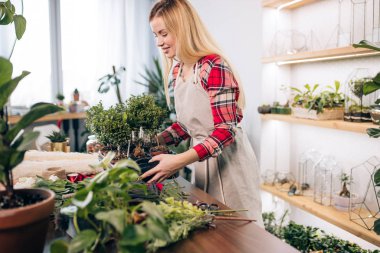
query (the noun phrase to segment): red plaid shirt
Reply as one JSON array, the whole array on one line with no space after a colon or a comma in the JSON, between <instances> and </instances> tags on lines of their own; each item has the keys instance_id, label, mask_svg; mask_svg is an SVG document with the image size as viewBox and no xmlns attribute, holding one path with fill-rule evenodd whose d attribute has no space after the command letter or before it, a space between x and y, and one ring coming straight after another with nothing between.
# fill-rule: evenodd
<instances>
[{"instance_id":1,"label":"red plaid shirt","mask_svg":"<svg viewBox=\"0 0 380 253\"><path fill-rule=\"evenodd\" d=\"M214 130L203 142L193 147L197 153L200 161L202 161L212 156L214 157L220 155L223 148L229 145L234 141L235 131L234 129L243 117L241 109L238 107L237 102L239 95L239 91L238 84L233 75L230 69L218 55L209 55L202 58L198 61L199 74L202 85L209 95L212 112L213 116ZM177 122L161 133L167 145L173 144L178 145L181 141L190 137L185 126ZM180 63L173 68L172 77L169 86L174 88L175 81L179 71Z\"/></svg>"}]
</instances>

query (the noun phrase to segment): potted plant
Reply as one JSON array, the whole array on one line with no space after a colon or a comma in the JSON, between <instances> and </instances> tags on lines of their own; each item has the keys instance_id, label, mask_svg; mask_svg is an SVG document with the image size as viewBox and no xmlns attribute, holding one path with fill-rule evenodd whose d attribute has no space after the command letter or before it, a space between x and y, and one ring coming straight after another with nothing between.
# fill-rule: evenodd
<instances>
[{"instance_id":1,"label":"potted plant","mask_svg":"<svg viewBox=\"0 0 380 253\"><path fill-rule=\"evenodd\" d=\"M63 94L59 93L56 95L57 103L57 105L60 106L64 106L64 102L65 96Z\"/></svg>"},{"instance_id":2,"label":"potted plant","mask_svg":"<svg viewBox=\"0 0 380 253\"><path fill-rule=\"evenodd\" d=\"M12 78L13 66L9 59L0 57L0 184L4 186L5 190L0 192L0 247L2 252L7 252L18 253L25 252L26 246L28 252L42 252L50 214L52 213L54 206L54 193L48 190L36 189L13 190L13 184L12 169L22 162L27 148L29 144L35 141L40 133L32 132L24 133L24 129L36 120L48 114L63 110L59 107L51 104L41 103L33 107L15 124L12 127L8 125L8 110L6 104L8 100L20 81L30 73L24 70L20 76ZM18 15L13 4L9 0L0 4L0 25L7 25L14 22L17 39L21 39L25 31L26 25L26 20L22 15Z\"/></svg>"},{"instance_id":3,"label":"potted plant","mask_svg":"<svg viewBox=\"0 0 380 253\"><path fill-rule=\"evenodd\" d=\"M293 114L295 117L312 119L317 120L343 119L343 111L344 95L340 91L340 81L335 81L333 86L329 85L323 90L319 94L314 94L314 93L320 85L316 84L312 87L308 84L304 85L305 90L301 90L295 87L290 87L296 94L293 99L292 108Z\"/></svg>"},{"instance_id":4,"label":"potted plant","mask_svg":"<svg viewBox=\"0 0 380 253\"><path fill-rule=\"evenodd\" d=\"M51 151L64 152L68 152L67 147L67 137L62 133L58 131L53 131L51 135L46 136L51 142L51 146L50 144L51 149L50 149Z\"/></svg>"},{"instance_id":5,"label":"potted plant","mask_svg":"<svg viewBox=\"0 0 380 253\"><path fill-rule=\"evenodd\" d=\"M343 172L340 176L341 189L340 192L338 192L334 193L333 197L334 207L339 210L344 211L349 211L349 210L350 204L353 209L358 201L358 197L356 194L352 193L348 190L348 186L352 181L349 175Z\"/></svg>"}]
</instances>

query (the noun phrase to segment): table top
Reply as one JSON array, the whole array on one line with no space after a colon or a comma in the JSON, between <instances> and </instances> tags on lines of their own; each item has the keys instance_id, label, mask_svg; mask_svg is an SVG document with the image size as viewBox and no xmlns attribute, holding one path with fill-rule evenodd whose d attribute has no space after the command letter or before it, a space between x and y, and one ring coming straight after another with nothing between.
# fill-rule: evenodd
<instances>
[{"instance_id":1,"label":"table top","mask_svg":"<svg viewBox=\"0 0 380 253\"><path fill-rule=\"evenodd\" d=\"M86 112L77 112L73 113L67 112L61 111L63 112L59 112L47 115L35 121L36 122L42 122L51 121L62 120L81 119L85 119L86 117ZM9 116L8 123L11 124L16 124L21 118L21 116Z\"/></svg>"},{"instance_id":2,"label":"table top","mask_svg":"<svg viewBox=\"0 0 380 253\"><path fill-rule=\"evenodd\" d=\"M243 253L247 252L252 253L271 253L275 252L288 253L298 252L297 250L279 239L252 222L237 221L215 220L216 228L204 230L195 231L186 239L178 242L168 247L159 250L160 253L178 252L185 253L202 253L207 252L230 253L234 252ZM177 180L181 186L185 187L183 191L190 194L188 200L193 203L198 200L210 203L217 203L221 209L230 209L206 193L192 185L189 182L182 178L178 178Z\"/></svg>"}]
</instances>

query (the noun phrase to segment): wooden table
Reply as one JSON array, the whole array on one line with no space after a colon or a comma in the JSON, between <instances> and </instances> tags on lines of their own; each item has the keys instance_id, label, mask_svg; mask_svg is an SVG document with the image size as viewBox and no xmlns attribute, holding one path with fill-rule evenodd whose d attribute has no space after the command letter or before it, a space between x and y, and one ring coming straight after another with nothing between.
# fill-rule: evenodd
<instances>
[{"instance_id":1,"label":"wooden table","mask_svg":"<svg viewBox=\"0 0 380 253\"><path fill-rule=\"evenodd\" d=\"M203 230L193 232L187 239L178 242L166 248L159 250L160 253L178 252L183 253L203 253L207 252L214 253L214 252L221 253L279 253L279 252L284 253L299 252L292 247L258 226L253 222L231 221L215 220L216 228L214 229ZM217 203L221 209L230 209L206 193L192 185L189 182L182 178L177 178L178 182L185 187L183 191L184 191L190 194L189 201L194 203L197 200L209 203Z\"/></svg>"},{"instance_id":2,"label":"wooden table","mask_svg":"<svg viewBox=\"0 0 380 253\"><path fill-rule=\"evenodd\" d=\"M70 134L69 133L70 125L70 119L72 122L73 131L74 139L74 150L72 151L79 151L78 131L79 127L79 120L87 118L86 117L86 112L75 112L73 113L62 111L60 112L59 112L47 115L35 121L36 122L45 122L62 120L63 122L63 129L66 135ZM21 116L9 116L8 123L12 125L17 123L21 118Z\"/></svg>"},{"instance_id":3,"label":"wooden table","mask_svg":"<svg viewBox=\"0 0 380 253\"><path fill-rule=\"evenodd\" d=\"M156 251L159 253L297 253L297 250L258 226L253 222L215 220L216 228L193 231L188 238ZM181 177L177 179L180 185L184 187L183 191L190 194L188 200L193 203L198 200L206 202L210 204L214 203L218 204L221 209L230 209L206 193L190 184L190 183ZM57 233L50 226L44 253L50 252L48 244L55 238L65 236L62 234Z\"/></svg>"}]
</instances>

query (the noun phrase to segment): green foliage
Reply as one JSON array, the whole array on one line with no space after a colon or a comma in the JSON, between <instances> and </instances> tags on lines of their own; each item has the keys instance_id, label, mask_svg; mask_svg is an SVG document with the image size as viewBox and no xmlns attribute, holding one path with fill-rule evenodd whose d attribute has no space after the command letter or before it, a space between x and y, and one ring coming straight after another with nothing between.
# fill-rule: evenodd
<instances>
[{"instance_id":1,"label":"green foliage","mask_svg":"<svg viewBox=\"0 0 380 253\"><path fill-rule=\"evenodd\" d=\"M194 229L206 226L211 221L211 217L187 201L177 201L173 198L169 198L158 204L146 201L137 204L131 193L142 190L145 195L149 194L146 184L138 182L138 166L131 160L121 160L115 166L100 173L86 183L85 187L78 191L70 201L76 208L72 214L75 229L77 234L71 242L55 241L51 247L51 253L76 252L92 252L106 248L109 242L115 242L118 252L143 252L152 251L188 236L189 232ZM113 155L98 165L104 168L109 168L109 162ZM84 230L78 224L79 219L88 225Z\"/></svg>"},{"instance_id":2,"label":"green foliage","mask_svg":"<svg viewBox=\"0 0 380 253\"><path fill-rule=\"evenodd\" d=\"M0 25L7 25L12 23L13 22L15 27L15 31L17 39L20 40L22 37L26 29L26 20L22 15L18 14L16 14L15 6L12 4L10 0L8 0L4 2L0 2Z\"/></svg>"},{"instance_id":3,"label":"green foliage","mask_svg":"<svg viewBox=\"0 0 380 253\"><path fill-rule=\"evenodd\" d=\"M102 143L106 145L110 145L116 147L126 144L131 135L131 128L127 121L127 108L125 104L121 103L111 106L108 110L104 109L104 108L101 102L99 104L90 108L86 113L87 114L86 121L86 126L89 131L97 136L97 139Z\"/></svg>"},{"instance_id":4,"label":"green foliage","mask_svg":"<svg viewBox=\"0 0 380 253\"><path fill-rule=\"evenodd\" d=\"M367 95L380 89L380 72L373 78L371 78L367 80L366 81L363 85L363 94L366 95ZM366 40L362 40L357 44L353 44L353 47L358 48L366 48L371 49L376 51L380 51L380 45L370 42Z\"/></svg>"},{"instance_id":5,"label":"green foliage","mask_svg":"<svg viewBox=\"0 0 380 253\"><path fill-rule=\"evenodd\" d=\"M292 221L290 221L288 225L284 226L280 226L275 223L274 213L263 213L263 217L265 228L268 231L302 252L310 252L319 251L331 253L339 252L340 253L380 253L379 250L372 251L363 249L356 244L345 240L342 240L334 236L326 234L324 231L314 227L308 226L299 225Z\"/></svg>"},{"instance_id":6,"label":"green foliage","mask_svg":"<svg viewBox=\"0 0 380 253\"><path fill-rule=\"evenodd\" d=\"M159 130L165 118L165 110L156 105L153 96L149 95L141 95L139 96L133 96L127 100L125 104L119 104L112 106L107 110L105 110L101 102L97 105L90 108L87 113L86 125L90 132L96 135L99 141L104 144L116 147L126 145L127 141L131 138L131 131L138 131L141 126L148 133L154 133Z\"/></svg>"},{"instance_id":7,"label":"green foliage","mask_svg":"<svg viewBox=\"0 0 380 253\"><path fill-rule=\"evenodd\" d=\"M52 190L55 194L55 207L58 208L64 205L67 200L68 202L68 198L65 198L64 195L74 193L84 187L84 185L83 181L82 181L78 183L73 183L67 180L61 179L57 179L56 181L48 180L45 179L41 177L37 177L37 180L35 186L39 188L46 188Z\"/></svg>"},{"instance_id":8,"label":"green foliage","mask_svg":"<svg viewBox=\"0 0 380 253\"><path fill-rule=\"evenodd\" d=\"M21 131L27 127L36 120L48 114L63 110L60 108L51 104L43 104L35 106L14 125L10 128L7 123L7 113L5 105L12 93L16 88L18 84L29 72L23 72L23 74L13 79L11 78L13 70L13 66L9 60L0 57L0 131L0 183L6 186L9 196L13 196L13 183L11 179L11 170L23 161L27 146L38 138L38 133L28 133L24 134Z\"/></svg>"},{"instance_id":9,"label":"green foliage","mask_svg":"<svg viewBox=\"0 0 380 253\"><path fill-rule=\"evenodd\" d=\"M104 76L99 79L100 84L98 88L98 92L101 93L107 93L109 90L111 85L115 86L117 98L119 103L122 103L122 100L120 92L120 88L119 86L121 82L120 77L121 74L126 71L126 68L122 66L120 67L118 71L117 72L115 66L112 66L113 73L112 74L108 74Z\"/></svg>"},{"instance_id":10,"label":"green foliage","mask_svg":"<svg viewBox=\"0 0 380 253\"><path fill-rule=\"evenodd\" d=\"M161 127L164 120L166 116L165 110L155 104L154 96L150 95L141 95L135 96L130 97L127 101L127 108L128 114L127 121L131 128L136 130L141 127L148 132L152 132L157 131Z\"/></svg>"},{"instance_id":11,"label":"green foliage","mask_svg":"<svg viewBox=\"0 0 380 253\"><path fill-rule=\"evenodd\" d=\"M56 99L60 101L62 101L66 98L65 97L63 94L59 93L56 95Z\"/></svg>"},{"instance_id":12,"label":"green foliage","mask_svg":"<svg viewBox=\"0 0 380 253\"><path fill-rule=\"evenodd\" d=\"M340 86L340 81L335 81L333 86L329 85L325 87L328 89L322 91L318 94L314 94L320 84L316 84L312 87L308 84L304 85L304 91L294 87L290 87L296 94L294 98L294 102L292 106L299 106L311 110L315 110L319 113L322 113L325 108L333 109L332 108L342 107L344 103L344 93L339 92Z\"/></svg>"},{"instance_id":13,"label":"green foliage","mask_svg":"<svg viewBox=\"0 0 380 253\"><path fill-rule=\"evenodd\" d=\"M46 136L50 141L54 143L57 142L64 142L66 141L66 137L65 134L62 133L58 131L53 131L51 135Z\"/></svg>"}]
</instances>

